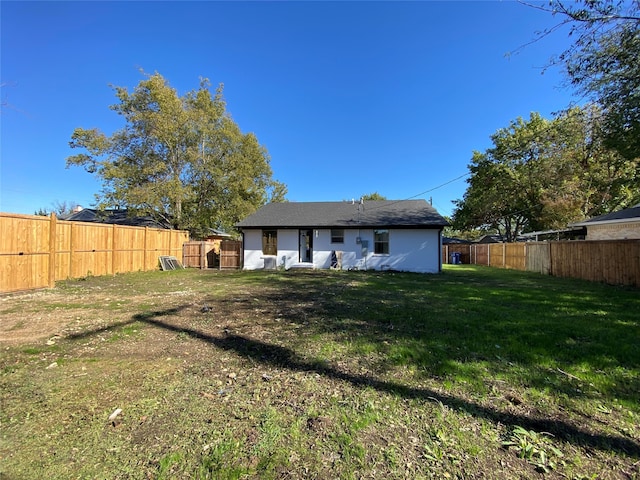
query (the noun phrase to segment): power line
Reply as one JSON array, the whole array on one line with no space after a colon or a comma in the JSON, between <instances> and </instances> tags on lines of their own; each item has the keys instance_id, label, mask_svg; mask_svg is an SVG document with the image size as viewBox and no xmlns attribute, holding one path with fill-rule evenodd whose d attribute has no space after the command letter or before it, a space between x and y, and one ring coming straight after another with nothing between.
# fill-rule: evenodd
<instances>
[{"instance_id":1,"label":"power line","mask_svg":"<svg viewBox=\"0 0 640 480\"><path fill-rule=\"evenodd\" d=\"M382 206L382 205L377 207L373 207L367 210L374 210L377 208L383 208L406 200L410 200L424 195L459 180L470 175L472 173L468 172L464 174L452 179L445 182L439 185L434 187L412 196L406 198L402 200L393 201Z\"/></svg>"},{"instance_id":2,"label":"power line","mask_svg":"<svg viewBox=\"0 0 640 480\"><path fill-rule=\"evenodd\" d=\"M470 175L472 173L468 172L448 181L437 186L420 193L411 197L407 198L407 200L422 196L433 191L443 187L447 185L463 178Z\"/></svg>"}]
</instances>

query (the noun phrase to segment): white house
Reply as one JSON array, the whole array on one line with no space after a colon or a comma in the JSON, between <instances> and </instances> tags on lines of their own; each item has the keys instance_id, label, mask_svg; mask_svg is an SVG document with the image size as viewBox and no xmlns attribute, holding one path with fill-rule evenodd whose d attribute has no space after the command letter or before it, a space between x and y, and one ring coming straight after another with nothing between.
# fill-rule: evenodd
<instances>
[{"instance_id":1,"label":"white house","mask_svg":"<svg viewBox=\"0 0 640 480\"><path fill-rule=\"evenodd\" d=\"M384 201L359 202L291 202L267 204L255 213L237 224L243 235L243 268L247 270L282 267L286 269L303 267L324 269L328 268L389 270L434 273L441 271L441 231L448 223L435 209L424 200Z\"/></svg>"}]
</instances>

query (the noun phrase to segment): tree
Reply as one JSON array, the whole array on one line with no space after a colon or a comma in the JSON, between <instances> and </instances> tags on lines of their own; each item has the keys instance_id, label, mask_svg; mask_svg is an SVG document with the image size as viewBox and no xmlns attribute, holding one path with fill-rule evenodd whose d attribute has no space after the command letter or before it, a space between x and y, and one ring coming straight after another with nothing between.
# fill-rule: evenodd
<instances>
[{"instance_id":1,"label":"tree","mask_svg":"<svg viewBox=\"0 0 640 480\"><path fill-rule=\"evenodd\" d=\"M604 119L603 124L606 144L629 159L640 158L640 61L640 0L623 1L613 0L583 0L567 4L564 0L552 0L548 6L530 5L562 18L559 24L539 34L538 38L548 35L560 27L569 25L569 33L575 40L571 46L557 57L552 63L563 65L570 83L583 95L600 105Z\"/></svg>"},{"instance_id":2,"label":"tree","mask_svg":"<svg viewBox=\"0 0 640 480\"><path fill-rule=\"evenodd\" d=\"M159 73L146 76L131 93L124 87L114 87L118 102L110 108L125 119L125 127L108 136L99 130L78 128L73 132L70 146L86 152L67 157L67 166L78 165L100 177L103 182L103 190L98 196L100 208L125 206L134 214L149 214L161 218L177 228L188 229L195 235L201 236L211 227L229 229L244 216L270 201L283 201L287 187L273 179L267 151L252 133L244 134L226 111L222 85L211 95L208 80L202 78L199 89L180 96Z\"/></svg>"},{"instance_id":3,"label":"tree","mask_svg":"<svg viewBox=\"0 0 640 480\"><path fill-rule=\"evenodd\" d=\"M509 127L498 130L491 138L494 146L484 152L474 152L470 165L469 185L462 200L457 200L453 221L454 228L461 230L474 228L495 229L508 241L514 241L521 232L563 228L569 223L630 205L634 200L634 192L638 182L639 160L629 160L606 148L603 137L602 116L596 105L583 108L572 108L550 121L533 112L527 121L520 118L511 122Z\"/></svg>"},{"instance_id":4,"label":"tree","mask_svg":"<svg viewBox=\"0 0 640 480\"><path fill-rule=\"evenodd\" d=\"M497 234L498 232L496 230L487 228L483 229L479 228L474 228L466 229L462 230L458 229L453 225L454 219L448 216L444 216L445 220L450 224L444 227L442 234L444 237L448 237L462 239L472 241L478 240L480 238L485 235Z\"/></svg>"},{"instance_id":5,"label":"tree","mask_svg":"<svg viewBox=\"0 0 640 480\"><path fill-rule=\"evenodd\" d=\"M361 196L361 200L366 201L372 201L387 200L387 198L377 192L373 192L373 193L366 194Z\"/></svg>"},{"instance_id":6,"label":"tree","mask_svg":"<svg viewBox=\"0 0 640 480\"><path fill-rule=\"evenodd\" d=\"M570 222L606 213L632 205L640 200L637 186L640 182L640 158L629 159L608 147L606 120L602 114L601 108L596 105L588 105L582 108L572 108L559 115L554 122L554 147L550 160L553 164L551 170L556 181L549 183L554 187L547 190L541 199L543 206L543 220L553 228L558 228Z\"/></svg>"},{"instance_id":7,"label":"tree","mask_svg":"<svg viewBox=\"0 0 640 480\"><path fill-rule=\"evenodd\" d=\"M469 168L471 175L468 180L469 185L462 200L455 201L456 207L452 224L453 228L460 230L478 229L483 230L489 230L494 229L508 241L513 241L526 225L527 218L524 214L527 210L520 207L521 199L514 195L515 183L505 165L495 161L490 154L475 151L473 155Z\"/></svg>"},{"instance_id":8,"label":"tree","mask_svg":"<svg viewBox=\"0 0 640 480\"><path fill-rule=\"evenodd\" d=\"M58 216L68 215L74 212L79 206L78 202L68 201L56 201L52 203L53 209L40 208L33 214L40 216L48 216L52 213L54 213Z\"/></svg>"},{"instance_id":9,"label":"tree","mask_svg":"<svg viewBox=\"0 0 640 480\"><path fill-rule=\"evenodd\" d=\"M604 124L607 145L616 150L629 159L640 158L640 60L640 30L637 24L623 26L598 38L597 42L587 46L567 60L567 71L572 83L602 106L604 115Z\"/></svg>"}]
</instances>

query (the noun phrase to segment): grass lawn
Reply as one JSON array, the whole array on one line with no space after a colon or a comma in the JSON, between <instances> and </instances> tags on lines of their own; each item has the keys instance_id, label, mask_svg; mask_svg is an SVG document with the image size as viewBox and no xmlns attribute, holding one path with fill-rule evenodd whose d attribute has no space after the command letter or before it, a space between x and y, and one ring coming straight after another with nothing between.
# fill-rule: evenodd
<instances>
[{"instance_id":1,"label":"grass lawn","mask_svg":"<svg viewBox=\"0 0 640 480\"><path fill-rule=\"evenodd\" d=\"M197 270L139 273L62 282L53 290L0 296L0 479L120 478L124 479L359 478L560 478L579 479L640 478L640 290L482 267L459 265L446 267L441 276L386 272L205 272Z\"/></svg>"}]
</instances>

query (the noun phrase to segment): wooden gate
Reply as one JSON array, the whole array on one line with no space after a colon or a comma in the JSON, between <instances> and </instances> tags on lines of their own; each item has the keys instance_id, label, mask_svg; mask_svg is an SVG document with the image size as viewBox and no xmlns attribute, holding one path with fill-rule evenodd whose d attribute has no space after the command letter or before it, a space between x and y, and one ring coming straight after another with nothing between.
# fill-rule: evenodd
<instances>
[{"instance_id":1,"label":"wooden gate","mask_svg":"<svg viewBox=\"0 0 640 480\"><path fill-rule=\"evenodd\" d=\"M229 240L217 241L196 241L183 243L183 264L185 267L205 269L215 268L220 270L227 269L238 269L241 265L241 242Z\"/></svg>"},{"instance_id":2,"label":"wooden gate","mask_svg":"<svg viewBox=\"0 0 640 480\"><path fill-rule=\"evenodd\" d=\"M223 240L220 245L219 267L221 270L226 269L238 269L241 267L242 249L242 241Z\"/></svg>"},{"instance_id":3,"label":"wooden gate","mask_svg":"<svg viewBox=\"0 0 640 480\"><path fill-rule=\"evenodd\" d=\"M215 264L213 262L209 262L208 254L214 250L215 246L213 242L197 241L191 241L183 244L183 265L187 268L198 268L203 269L210 268L214 268Z\"/></svg>"}]
</instances>

